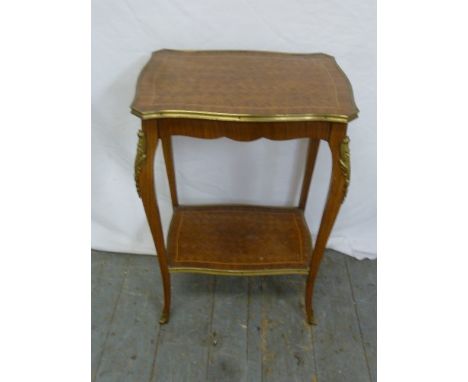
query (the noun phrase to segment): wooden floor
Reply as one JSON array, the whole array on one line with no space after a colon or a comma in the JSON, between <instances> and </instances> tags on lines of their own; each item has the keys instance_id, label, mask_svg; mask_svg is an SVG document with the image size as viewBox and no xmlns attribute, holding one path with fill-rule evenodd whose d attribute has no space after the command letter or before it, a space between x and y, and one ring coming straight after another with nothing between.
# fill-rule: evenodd
<instances>
[{"instance_id":1,"label":"wooden floor","mask_svg":"<svg viewBox=\"0 0 468 382\"><path fill-rule=\"evenodd\" d=\"M314 304L317 327L306 324L303 304L305 276L244 277L219 277L204 275L180 274L172 275L172 309L169 323L162 326L158 324L162 294L159 270L155 257L149 256L115 254L92 251L92 381L104 382L197 381L278 381L347 382L376 381L376 261L358 261L333 251L327 251L318 276Z\"/></svg>"}]
</instances>

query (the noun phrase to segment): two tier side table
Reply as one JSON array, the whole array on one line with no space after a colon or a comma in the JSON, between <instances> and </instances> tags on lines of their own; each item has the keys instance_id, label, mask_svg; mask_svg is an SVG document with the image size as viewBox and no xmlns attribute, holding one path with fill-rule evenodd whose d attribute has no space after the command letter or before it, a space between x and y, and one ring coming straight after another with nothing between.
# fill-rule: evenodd
<instances>
[{"instance_id":1,"label":"two tier side table","mask_svg":"<svg viewBox=\"0 0 468 382\"><path fill-rule=\"evenodd\" d=\"M155 245L163 283L164 304L160 322L165 324L169 318L171 299L171 273L184 272L242 276L295 274L307 276L305 292L305 307L307 322L313 323L312 299L314 284L329 236L341 205L345 198L350 180L350 158L347 125L358 113L349 81L332 56L320 53L312 54L295 54L248 51L186 51L163 50L154 52L139 76L134 100L131 109L141 120L135 164L135 178L137 191L141 198ZM172 136L184 136L208 139L224 137L239 141L250 141L262 138L277 140L307 138L309 143L301 192L298 205L293 207L269 207L245 205L220 205L186 206L179 204L172 147ZM332 160L331 181L317 237L313 244L304 214L320 140L328 142ZM173 207L173 215L167 240L164 239L154 180L154 162L156 147L161 140Z\"/></svg>"}]
</instances>

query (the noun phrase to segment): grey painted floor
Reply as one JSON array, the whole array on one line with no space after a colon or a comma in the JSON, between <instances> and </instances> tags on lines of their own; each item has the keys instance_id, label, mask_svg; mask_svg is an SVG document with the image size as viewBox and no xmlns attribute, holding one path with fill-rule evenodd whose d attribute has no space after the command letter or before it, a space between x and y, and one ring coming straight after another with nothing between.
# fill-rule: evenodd
<instances>
[{"instance_id":1,"label":"grey painted floor","mask_svg":"<svg viewBox=\"0 0 468 382\"><path fill-rule=\"evenodd\" d=\"M92 251L92 380L101 382L200 381L276 381L348 382L376 381L376 261L359 261L332 251L327 251L319 273L315 294L314 310L318 326L306 325L303 306L305 276L243 277L219 277L203 275L177 274L172 276L172 307L170 323L162 326L158 324L162 297L159 270L156 259L151 256L116 254Z\"/></svg>"}]
</instances>

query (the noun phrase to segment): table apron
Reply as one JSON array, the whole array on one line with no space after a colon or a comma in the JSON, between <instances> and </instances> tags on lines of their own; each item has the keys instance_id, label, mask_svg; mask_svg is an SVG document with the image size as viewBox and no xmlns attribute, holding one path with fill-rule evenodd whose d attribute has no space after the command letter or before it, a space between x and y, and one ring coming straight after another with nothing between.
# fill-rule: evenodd
<instances>
[{"instance_id":1,"label":"table apron","mask_svg":"<svg viewBox=\"0 0 468 382\"><path fill-rule=\"evenodd\" d=\"M175 135L206 139L213 139L225 137L238 141L250 141L262 138L273 140L286 140L302 138L306 138L328 140L329 138L332 124L330 122L316 121L284 122L240 122L205 120L183 119L171 119L159 119L157 123L159 134L162 138ZM343 124L344 129L347 125Z\"/></svg>"}]
</instances>

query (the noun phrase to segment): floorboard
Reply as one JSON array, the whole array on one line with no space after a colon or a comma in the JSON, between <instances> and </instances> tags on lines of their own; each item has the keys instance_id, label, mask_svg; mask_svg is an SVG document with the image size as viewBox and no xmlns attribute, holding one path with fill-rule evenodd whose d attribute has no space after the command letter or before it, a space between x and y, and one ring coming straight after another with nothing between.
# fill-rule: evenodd
<instances>
[{"instance_id":1,"label":"floorboard","mask_svg":"<svg viewBox=\"0 0 468 382\"><path fill-rule=\"evenodd\" d=\"M317 279L314 297L314 312L317 325L314 328L314 338L318 381L350 382L348 381L365 382L371 381L367 365L359 328L346 266L345 256L333 251L327 251L322 262Z\"/></svg>"},{"instance_id":2,"label":"floorboard","mask_svg":"<svg viewBox=\"0 0 468 382\"><path fill-rule=\"evenodd\" d=\"M218 382L216 381L234 382L247 381L247 352L248 288L248 279L243 277L217 277L216 281L211 329L212 340L210 345L207 378L207 381Z\"/></svg>"},{"instance_id":3,"label":"floorboard","mask_svg":"<svg viewBox=\"0 0 468 382\"><path fill-rule=\"evenodd\" d=\"M313 380L316 372L313 350L311 325L306 324L304 306L305 276L276 276L263 278L263 297L261 331L261 344L263 365L262 370L263 381L295 381L300 382Z\"/></svg>"},{"instance_id":4,"label":"floorboard","mask_svg":"<svg viewBox=\"0 0 468 382\"><path fill-rule=\"evenodd\" d=\"M172 304L170 320L167 324L161 326L156 360L154 365L152 381L206 381L208 362L208 353L213 340L210 329L213 312L213 302L214 276L194 274L173 274L172 279Z\"/></svg>"},{"instance_id":5,"label":"floorboard","mask_svg":"<svg viewBox=\"0 0 468 382\"><path fill-rule=\"evenodd\" d=\"M106 341L110 333L110 326L112 319L115 315L115 309L120 296L121 290L126 276L127 268L130 256L104 253L94 253L92 257L92 314L91 319L92 323L91 334L92 341L91 352L91 359L92 381L96 381L96 373L102 358Z\"/></svg>"},{"instance_id":6,"label":"floorboard","mask_svg":"<svg viewBox=\"0 0 468 382\"><path fill-rule=\"evenodd\" d=\"M157 344L159 329L158 321L162 306L161 296L158 292L158 287L161 283L158 266L154 257L134 256L129 256L128 269L116 308L114 317L110 325L110 334L104 348L104 353L97 374L96 382L148 381L150 377Z\"/></svg>"},{"instance_id":7,"label":"floorboard","mask_svg":"<svg viewBox=\"0 0 468 382\"><path fill-rule=\"evenodd\" d=\"M219 381L253 381L376 382L376 262L356 260L333 251L327 251L319 273L314 298L314 308L317 326L306 325L303 300L305 284L305 276L241 277L229 277L192 274L172 274L172 303L171 316L168 324L160 326L158 322L162 307L162 288L158 264L153 256L124 255L92 251L92 382Z\"/></svg>"},{"instance_id":8,"label":"floorboard","mask_svg":"<svg viewBox=\"0 0 468 382\"><path fill-rule=\"evenodd\" d=\"M376 310L377 306L376 298L377 278L376 269L377 271L377 262L368 260L358 261L351 258L346 258L354 298L358 315L362 338L371 378L373 382L377 381L376 359L377 349L377 321L376 323L377 314Z\"/></svg>"},{"instance_id":9,"label":"floorboard","mask_svg":"<svg viewBox=\"0 0 468 382\"><path fill-rule=\"evenodd\" d=\"M261 341L262 302L263 298L263 294L262 277L248 277L248 310L247 333L247 376L246 381L262 381L262 364Z\"/></svg>"}]
</instances>

